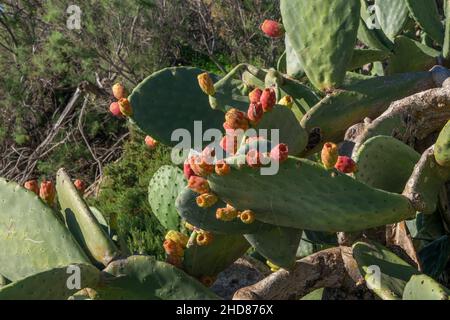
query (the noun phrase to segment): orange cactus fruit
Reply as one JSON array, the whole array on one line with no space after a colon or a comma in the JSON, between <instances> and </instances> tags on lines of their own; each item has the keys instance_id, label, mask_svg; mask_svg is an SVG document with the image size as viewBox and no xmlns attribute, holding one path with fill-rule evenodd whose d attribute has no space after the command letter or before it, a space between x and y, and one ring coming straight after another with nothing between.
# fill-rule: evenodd
<instances>
[{"instance_id":1,"label":"orange cactus fruit","mask_svg":"<svg viewBox=\"0 0 450 320\"><path fill-rule=\"evenodd\" d=\"M218 198L215 194L211 193L204 193L197 197L196 200L197 205L202 208L209 208L216 204L218 200Z\"/></svg>"}]
</instances>

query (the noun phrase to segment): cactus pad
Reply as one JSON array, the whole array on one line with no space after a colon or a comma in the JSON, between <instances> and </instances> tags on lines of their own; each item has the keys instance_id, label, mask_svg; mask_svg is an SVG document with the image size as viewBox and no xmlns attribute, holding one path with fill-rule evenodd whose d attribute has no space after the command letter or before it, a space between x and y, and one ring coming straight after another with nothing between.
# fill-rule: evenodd
<instances>
[{"instance_id":1,"label":"cactus pad","mask_svg":"<svg viewBox=\"0 0 450 320\"><path fill-rule=\"evenodd\" d=\"M302 234L302 230L283 227L274 226L268 230L264 230L257 233L244 235L245 237L251 245L255 248L257 252L276 265L288 269L292 268L295 263L297 250L299 246Z\"/></svg>"},{"instance_id":2,"label":"cactus pad","mask_svg":"<svg viewBox=\"0 0 450 320\"><path fill-rule=\"evenodd\" d=\"M208 96L203 93L198 84L197 76L205 71L200 69L187 67L181 67L177 68L168 68L157 72L147 78L135 88L130 96L130 101L133 108L132 120L145 132L164 144L174 146L179 142L171 140L172 133L177 129L187 129L193 138L194 135L194 121L202 121L203 131L212 128L221 128L223 120L223 112L213 110L209 107ZM217 80L217 76L212 78Z\"/></svg>"},{"instance_id":3,"label":"cactus pad","mask_svg":"<svg viewBox=\"0 0 450 320\"><path fill-rule=\"evenodd\" d=\"M11 281L15 281L52 268L63 266L73 263L91 263L69 231L57 217L57 213L41 201L37 195L21 187L15 183L0 179L0 192L1 196L0 207L0 245L2 252L0 256L0 273Z\"/></svg>"},{"instance_id":4,"label":"cactus pad","mask_svg":"<svg viewBox=\"0 0 450 320\"><path fill-rule=\"evenodd\" d=\"M186 272L191 275L196 277L207 276L213 277L225 269L244 254L248 250L250 246L246 240L242 235L226 235L213 233L213 239L211 243L205 246L200 246L195 243L187 248L184 253L183 267Z\"/></svg>"},{"instance_id":5,"label":"cactus pad","mask_svg":"<svg viewBox=\"0 0 450 320\"><path fill-rule=\"evenodd\" d=\"M35 274L29 276L0 288L0 300L60 300L67 299L82 288L93 287L98 285L100 281L100 271L92 265L80 264L73 264L75 265L55 268ZM77 283L76 277L80 277L80 282ZM72 267L75 269L68 269ZM73 276L73 283L71 278ZM79 285L81 287L75 287Z\"/></svg>"},{"instance_id":6,"label":"cactus pad","mask_svg":"<svg viewBox=\"0 0 450 320\"><path fill-rule=\"evenodd\" d=\"M327 171L319 164L309 160L290 157L286 162L282 163L276 175L261 175L259 170L243 167L238 170L232 170L229 175L222 177L211 175L208 180L213 191L225 201L240 210L251 209L257 214L257 219L263 222L281 226L318 231L355 231L397 222L415 216L415 212L407 198L400 195L373 189L347 176L336 171ZM242 161L236 158L229 158L230 163Z\"/></svg>"},{"instance_id":7,"label":"cactus pad","mask_svg":"<svg viewBox=\"0 0 450 320\"><path fill-rule=\"evenodd\" d=\"M364 277L367 283L369 288L383 300L400 300L407 282L409 281L412 276L420 274L420 272L381 245L374 242L358 242L353 245L353 255L357 262L361 273Z\"/></svg>"},{"instance_id":8,"label":"cactus pad","mask_svg":"<svg viewBox=\"0 0 450 320\"><path fill-rule=\"evenodd\" d=\"M420 155L413 149L395 138L388 136L376 136L366 141L358 150L355 156L355 160L359 169L355 174L356 179L374 188L396 193L402 193L405 185L414 169L415 164L419 161Z\"/></svg>"},{"instance_id":9,"label":"cactus pad","mask_svg":"<svg viewBox=\"0 0 450 320\"><path fill-rule=\"evenodd\" d=\"M94 288L97 292L99 299L106 300L212 300L221 299L195 279L186 274L182 271L171 265L163 262L157 261L152 257L142 256L131 256L124 260L118 260L111 263L103 272L112 275L106 279L106 285Z\"/></svg>"},{"instance_id":10,"label":"cactus pad","mask_svg":"<svg viewBox=\"0 0 450 320\"><path fill-rule=\"evenodd\" d=\"M70 178L64 169L60 169L57 173L57 181L56 186L59 204L64 215L67 226L78 242L85 250L94 262L105 265L105 266L120 254L118 249L105 231L92 212L75 187Z\"/></svg>"},{"instance_id":11,"label":"cactus pad","mask_svg":"<svg viewBox=\"0 0 450 320\"><path fill-rule=\"evenodd\" d=\"M403 296L403 300L450 300L450 290L444 287L437 282L433 279L425 275L413 275L409 281L405 286Z\"/></svg>"},{"instance_id":12,"label":"cactus pad","mask_svg":"<svg viewBox=\"0 0 450 320\"><path fill-rule=\"evenodd\" d=\"M180 226L180 220L175 205L176 200L179 194L187 184L186 180L181 169L171 166L162 166L154 175L151 180L148 189L148 199L153 212L160 222L162 226L168 230L179 230Z\"/></svg>"},{"instance_id":13,"label":"cactus pad","mask_svg":"<svg viewBox=\"0 0 450 320\"><path fill-rule=\"evenodd\" d=\"M226 203L220 201L215 205L209 208L200 208L195 201L198 194L187 188L181 192L177 199L176 204L177 209L181 217L191 224L203 230L210 231L215 233L230 234L244 234L257 232L263 229L265 230L270 228L270 226L257 221L251 224L245 224L239 219L227 222L218 220L215 215L218 208L226 207Z\"/></svg>"},{"instance_id":14,"label":"cactus pad","mask_svg":"<svg viewBox=\"0 0 450 320\"><path fill-rule=\"evenodd\" d=\"M356 43L360 12L360 2L356 0L335 0L331 2L327 0L281 0L281 12L286 33L311 83L320 90L326 90L339 87L342 83Z\"/></svg>"},{"instance_id":15,"label":"cactus pad","mask_svg":"<svg viewBox=\"0 0 450 320\"><path fill-rule=\"evenodd\" d=\"M435 158L437 163L442 166L450 168L450 120L449 120L441 132L436 142L434 152Z\"/></svg>"}]
</instances>

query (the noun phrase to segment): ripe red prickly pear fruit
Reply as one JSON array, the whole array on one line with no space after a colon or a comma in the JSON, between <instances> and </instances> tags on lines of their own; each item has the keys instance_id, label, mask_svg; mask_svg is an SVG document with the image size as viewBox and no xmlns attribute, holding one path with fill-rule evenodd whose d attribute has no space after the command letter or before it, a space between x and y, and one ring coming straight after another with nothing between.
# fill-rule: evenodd
<instances>
[{"instance_id":1,"label":"ripe red prickly pear fruit","mask_svg":"<svg viewBox=\"0 0 450 320\"><path fill-rule=\"evenodd\" d=\"M166 263L170 264L178 268L181 268L182 266L182 257L174 255L167 255L166 259Z\"/></svg>"},{"instance_id":2,"label":"ripe red prickly pear fruit","mask_svg":"<svg viewBox=\"0 0 450 320\"><path fill-rule=\"evenodd\" d=\"M118 100L129 97L128 96L125 87L120 83L116 83L112 88L112 90L114 97Z\"/></svg>"},{"instance_id":3,"label":"ripe red prickly pear fruit","mask_svg":"<svg viewBox=\"0 0 450 320\"><path fill-rule=\"evenodd\" d=\"M25 181L24 188L26 189L33 192L37 195L39 195L39 188L37 180L30 180L26 182Z\"/></svg>"},{"instance_id":4,"label":"ripe red prickly pear fruit","mask_svg":"<svg viewBox=\"0 0 450 320\"><path fill-rule=\"evenodd\" d=\"M207 193L210 191L210 188L207 180L201 177L195 176L191 176L188 182L188 187L193 191L200 194Z\"/></svg>"},{"instance_id":5,"label":"ripe red prickly pear fruit","mask_svg":"<svg viewBox=\"0 0 450 320\"><path fill-rule=\"evenodd\" d=\"M133 113L131 105L128 99L127 98L123 98L118 101L120 109L121 114L128 117L132 116Z\"/></svg>"},{"instance_id":6,"label":"ripe red prickly pear fruit","mask_svg":"<svg viewBox=\"0 0 450 320\"><path fill-rule=\"evenodd\" d=\"M272 88L266 88L263 92L261 96L260 102L261 102L264 112L269 112L272 110L276 103L276 93L274 89Z\"/></svg>"},{"instance_id":7,"label":"ripe red prickly pear fruit","mask_svg":"<svg viewBox=\"0 0 450 320\"><path fill-rule=\"evenodd\" d=\"M84 193L85 189L86 189L86 185L85 184L82 180L78 179L74 181L74 185L76 188L80 193Z\"/></svg>"},{"instance_id":8,"label":"ripe red prickly pear fruit","mask_svg":"<svg viewBox=\"0 0 450 320\"><path fill-rule=\"evenodd\" d=\"M233 109L228 110L226 114L225 115L225 121L224 126L225 130L231 130L241 129L245 131L249 128L249 123L245 113L235 108L231 108Z\"/></svg>"},{"instance_id":9,"label":"ripe red prickly pear fruit","mask_svg":"<svg viewBox=\"0 0 450 320\"><path fill-rule=\"evenodd\" d=\"M262 119L264 112L262 105L260 102L255 102L257 103L251 103L248 110L247 115L247 116L250 121L252 125L255 125Z\"/></svg>"},{"instance_id":10,"label":"ripe red prickly pear fruit","mask_svg":"<svg viewBox=\"0 0 450 320\"><path fill-rule=\"evenodd\" d=\"M250 103L256 103L260 102L260 99L262 94L262 90L258 88L255 89L249 93L249 97Z\"/></svg>"},{"instance_id":11,"label":"ripe red prickly pear fruit","mask_svg":"<svg viewBox=\"0 0 450 320\"><path fill-rule=\"evenodd\" d=\"M255 220L255 215L253 211L249 210L244 210L246 211L241 212L239 216L242 222L246 224L250 224L254 222Z\"/></svg>"},{"instance_id":12,"label":"ripe red prickly pear fruit","mask_svg":"<svg viewBox=\"0 0 450 320\"><path fill-rule=\"evenodd\" d=\"M219 161L215 166L215 170L216 174L220 176L224 176L229 174L231 170L231 167L226 163L222 161Z\"/></svg>"},{"instance_id":13,"label":"ripe red prickly pear fruit","mask_svg":"<svg viewBox=\"0 0 450 320\"><path fill-rule=\"evenodd\" d=\"M286 144L282 143L280 144L279 144L272 149L270 153L270 158L274 161L280 162L280 163L285 161L288 159L289 151L288 147Z\"/></svg>"},{"instance_id":14,"label":"ripe red prickly pear fruit","mask_svg":"<svg viewBox=\"0 0 450 320\"><path fill-rule=\"evenodd\" d=\"M336 144L329 142L328 142L324 144L324 145L321 152L321 159L322 163L327 170L331 169L335 166L337 161L338 161L338 148Z\"/></svg>"},{"instance_id":15,"label":"ripe red prickly pear fruit","mask_svg":"<svg viewBox=\"0 0 450 320\"><path fill-rule=\"evenodd\" d=\"M261 164L262 155L261 153L254 149L251 149L246 155L246 162L248 166L252 168L256 168L261 167L262 163Z\"/></svg>"},{"instance_id":16,"label":"ripe red prickly pear fruit","mask_svg":"<svg viewBox=\"0 0 450 320\"><path fill-rule=\"evenodd\" d=\"M111 103L111 104L109 109L112 114L116 117L120 117L122 114L120 110L120 107L118 102L115 102Z\"/></svg>"},{"instance_id":17,"label":"ripe red prickly pear fruit","mask_svg":"<svg viewBox=\"0 0 450 320\"><path fill-rule=\"evenodd\" d=\"M170 239L164 240L163 247L167 255L173 255L181 257L184 255L184 250L182 246L176 242Z\"/></svg>"},{"instance_id":18,"label":"ripe red prickly pear fruit","mask_svg":"<svg viewBox=\"0 0 450 320\"><path fill-rule=\"evenodd\" d=\"M152 150L156 148L158 144L158 141L154 139L150 136L146 136L145 139L145 143L150 150Z\"/></svg>"},{"instance_id":19,"label":"ripe red prickly pear fruit","mask_svg":"<svg viewBox=\"0 0 450 320\"><path fill-rule=\"evenodd\" d=\"M263 23L260 28L266 35L272 38L278 38L283 36L285 31L284 32L284 28L282 24L277 22L277 21L266 19Z\"/></svg>"},{"instance_id":20,"label":"ripe red prickly pear fruit","mask_svg":"<svg viewBox=\"0 0 450 320\"><path fill-rule=\"evenodd\" d=\"M187 180L189 180L191 176L195 176L195 174L190 165L187 159L184 163L183 169L184 175Z\"/></svg>"},{"instance_id":21,"label":"ripe red prickly pear fruit","mask_svg":"<svg viewBox=\"0 0 450 320\"><path fill-rule=\"evenodd\" d=\"M342 172L347 174L355 172L357 168L356 165L356 164L350 157L344 156L339 156L337 162L335 166L336 169Z\"/></svg>"},{"instance_id":22,"label":"ripe red prickly pear fruit","mask_svg":"<svg viewBox=\"0 0 450 320\"><path fill-rule=\"evenodd\" d=\"M201 246L205 246L210 244L213 240L213 236L212 233L204 231L202 231L197 235L196 240L197 245Z\"/></svg>"},{"instance_id":23,"label":"ripe red prickly pear fruit","mask_svg":"<svg viewBox=\"0 0 450 320\"><path fill-rule=\"evenodd\" d=\"M55 187L51 181L48 181L44 180L43 182L42 180L40 187L39 194L42 200L51 206L53 205L56 193Z\"/></svg>"},{"instance_id":24,"label":"ripe red prickly pear fruit","mask_svg":"<svg viewBox=\"0 0 450 320\"><path fill-rule=\"evenodd\" d=\"M215 194L211 193L204 193L197 197L196 200L197 205L202 208L209 208L216 204L218 200L218 198Z\"/></svg>"},{"instance_id":25,"label":"ripe red prickly pear fruit","mask_svg":"<svg viewBox=\"0 0 450 320\"><path fill-rule=\"evenodd\" d=\"M193 155L195 156L191 156L188 160L190 166L196 175L201 177L205 177L213 173L214 171L214 166L213 164L209 162L207 158L202 156L203 155Z\"/></svg>"},{"instance_id":26,"label":"ripe red prickly pear fruit","mask_svg":"<svg viewBox=\"0 0 450 320\"><path fill-rule=\"evenodd\" d=\"M200 87L204 93L210 96L214 96L215 94L215 92L214 83L209 74L209 73L206 72L199 75L198 76L198 82Z\"/></svg>"}]
</instances>

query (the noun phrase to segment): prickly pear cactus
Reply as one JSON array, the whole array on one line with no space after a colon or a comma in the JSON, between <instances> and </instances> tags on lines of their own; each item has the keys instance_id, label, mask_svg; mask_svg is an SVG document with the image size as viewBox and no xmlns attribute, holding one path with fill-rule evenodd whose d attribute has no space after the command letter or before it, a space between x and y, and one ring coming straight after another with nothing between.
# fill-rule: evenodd
<instances>
[{"instance_id":1,"label":"prickly pear cactus","mask_svg":"<svg viewBox=\"0 0 450 320\"><path fill-rule=\"evenodd\" d=\"M174 146L180 141L172 141L172 133L177 129L185 129L194 137L194 121L202 121L203 131L212 128L221 128L221 124L223 116L221 112L209 109L208 96L204 94L198 85L197 80L197 76L205 71L196 68L184 67L178 68L168 68L157 72L150 76L135 88L129 98L133 109L132 121L145 132L164 144Z\"/></svg>"},{"instance_id":2,"label":"prickly pear cactus","mask_svg":"<svg viewBox=\"0 0 450 320\"><path fill-rule=\"evenodd\" d=\"M448 121L444 128L441 132L436 142L434 150L434 153L436 161L440 166L446 167L450 167L450 121Z\"/></svg>"},{"instance_id":3,"label":"prickly pear cactus","mask_svg":"<svg viewBox=\"0 0 450 320\"><path fill-rule=\"evenodd\" d=\"M176 200L179 194L187 184L186 180L181 169L171 166L162 166L154 175L149 183L148 192L148 199L153 212L158 219L162 226L168 230L178 230L180 227L180 220L175 205Z\"/></svg>"},{"instance_id":4,"label":"prickly pear cactus","mask_svg":"<svg viewBox=\"0 0 450 320\"><path fill-rule=\"evenodd\" d=\"M81 288L88 288L98 286L101 280L100 271L92 265L82 264L74 264L66 266L54 268L49 270L34 274L23 279L14 282L0 288L0 300L63 300L67 299Z\"/></svg>"},{"instance_id":5,"label":"prickly pear cactus","mask_svg":"<svg viewBox=\"0 0 450 320\"><path fill-rule=\"evenodd\" d=\"M264 230L270 230L271 226L258 221L251 224L245 224L239 219L233 219L235 220L225 222L216 218L216 213L217 209L226 207L226 203L219 201L213 206L209 208L200 208L196 202L198 194L187 188L181 192L176 201L176 207L180 216L192 225L204 230L222 234L249 234L258 232Z\"/></svg>"},{"instance_id":6,"label":"prickly pear cactus","mask_svg":"<svg viewBox=\"0 0 450 320\"><path fill-rule=\"evenodd\" d=\"M379 244L372 242L358 242L353 245L353 255L357 262L361 273L364 277L369 288L383 300L401 300L406 285L412 276L421 274L419 271Z\"/></svg>"},{"instance_id":7,"label":"prickly pear cactus","mask_svg":"<svg viewBox=\"0 0 450 320\"><path fill-rule=\"evenodd\" d=\"M0 273L9 280L16 281L40 272L54 268L78 263L89 264L90 262L86 255L68 230L57 216L56 212L45 204L36 194L21 187L15 183L0 179L0 192L2 201L0 201L0 247L2 248L0 256Z\"/></svg>"},{"instance_id":8,"label":"prickly pear cactus","mask_svg":"<svg viewBox=\"0 0 450 320\"><path fill-rule=\"evenodd\" d=\"M299 246L302 234L302 230L283 227L274 226L270 229L261 231L257 233L244 235L245 237L251 245L255 248L257 252L276 265L286 269L290 269L294 266L296 259L296 255L298 247Z\"/></svg>"},{"instance_id":9,"label":"prickly pear cactus","mask_svg":"<svg viewBox=\"0 0 450 320\"><path fill-rule=\"evenodd\" d=\"M224 270L244 254L251 247L242 235L233 235L217 234L213 233L213 238L211 243L203 246L199 245L195 242L184 251L183 268L188 274L199 278L205 276L210 277L214 277Z\"/></svg>"},{"instance_id":10,"label":"prickly pear cactus","mask_svg":"<svg viewBox=\"0 0 450 320\"><path fill-rule=\"evenodd\" d=\"M395 138L388 136L376 136L366 141L358 150L355 156L355 161L358 166L358 170L355 174L356 179L374 188L396 193L402 193L405 185L412 173L416 164L420 158L420 154L410 147Z\"/></svg>"},{"instance_id":11,"label":"prickly pear cactus","mask_svg":"<svg viewBox=\"0 0 450 320\"><path fill-rule=\"evenodd\" d=\"M356 44L360 13L360 2L356 0L336 0L331 2L326 0L317 0L312 2L308 0L281 0L281 11L283 22L292 47L300 60L306 74L313 85L317 88L324 91L339 87L343 82L347 68L352 56L353 49Z\"/></svg>"},{"instance_id":12,"label":"prickly pear cactus","mask_svg":"<svg viewBox=\"0 0 450 320\"><path fill-rule=\"evenodd\" d=\"M107 300L218 300L220 298L196 280L179 269L173 266L163 262L157 261L152 257L142 256L132 256L125 259L112 262L104 271L106 273L105 278L106 285L102 285L98 287L94 288L97 292L98 299Z\"/></svg>"},{"instance_id":13,"label":"prickly pear cactus","mask_svg":"<svg viewBox=\"0 0 450 320\"><path fill-rule=\"evenodd\" d=\"M394 40L397 35L401 32L407 20L408 16L408 8L404 0L376 0L375 5L377 9L375 12L379 23L382 29L389 39Z\"/></svg>"},{"instance_id":14,"label":"prickly pear cactus","mask_svg":"<svg viewBox=\"0 0 450 320\"><path fill-rule=\"evenodd\" d=\"M450 300L450 290L444 287L437 282L433 279L425 275L414 275L405 286L403 296L403 300Z\"/></svg>"},{"instance_id":15,"label":"prickly pear cactus","mask_svg":"<svg viewBox=\"0 0 450 320\"><path fill-rule=\"evenodd\" d=\"M58 195L58 199L68 227L78 242L87 252L93 262L101 264L105 266L120 254L119 250L109 236L104 230L94 215L73 184L70 178L64 169L60 169L57 174L57 182L56 187Z\"/></svg>"},{"instance_id":16,"label":"prickly pear cactus","mask_svg":"<svg viewBox=\"0 0 450 320\"><path fill-rule=\"evenodd\" d=\"M328 171L320 165L309 160L290 157L287 161L280 165L279 172L275 175L260 175L259 171L251 168L245 167L231 171L229 175L222 177L212 174L208 179L212 190L225 201L240 210L252 209L256 214L256 219L263 222L281 226L320 231L356 231L404 220L415 216L415 212L408 199L400 195L373 189L335 170ZM359 201L366 198L368 201Z\"/></svg>"},{"instance_id":17,"label":"prickly pear cactus","mask_svg":"<svg viewBox=\"0 0 450 320\"><path fill-rule=\"evenodd\" d=\"M348 78L348 82L344 83L341 90L324 98L305 115L301 122L303 126L310 136L310 145L308 146L310 154L319 151L324 142L337 142L342 141L346 130L354 124L362 121L367 117L373 119L379 116L388 108L391 101L403 98L423 89L424 88L428 89L434 86L431 72L419 72L417 73L408 73L382 77L376 77L368 79L360 79Z\"/></svg>"}]
</instances>

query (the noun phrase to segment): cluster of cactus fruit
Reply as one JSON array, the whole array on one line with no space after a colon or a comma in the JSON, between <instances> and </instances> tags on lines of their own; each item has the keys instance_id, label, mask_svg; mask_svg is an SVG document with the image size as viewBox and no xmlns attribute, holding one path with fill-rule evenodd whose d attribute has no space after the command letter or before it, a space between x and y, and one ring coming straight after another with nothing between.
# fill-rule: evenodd
<instances>
[{"instance_id":1,"label":"cluster of cactus fruit","mask_svg":"<svg viewBox=\"0 0 450 320\"><path fill-rule=\"evenodd\" d=\"M203 143L186 154L183 167L163 165L150 181L148 199L153 212L167 232L163 245L167 256L166 263L143 256L129 256L125 248L98 210L88 207L72 183L64 171L59 171L56 186L62 220L56 206L50 208L32 194L38 192L37 181L26 185L29 192L12 183L0 180L0 192L7 202L0 203L0 245L9 249L0 255L0 275L12 282L0 289L0 298L24 297L26 290L48 276L61 278L66 265L75 264L83 268L83 288L90 288L75 295L109 299L188 299L219 298L209 289L217 275L252 248L274 271L293 268L297 260L326 248L340 245L337 233L366 239L353 242L352 253L368 285L375 276L369 271L374 264L380 268L379 286L367 286L382 299L449 299L449 291L436 281L444 271L450 257L449 243L450 215L448 208L450 169L450 83L450 71L441 65L450 59L450 3L445 1L445 29L436 3L413 0L375 0L378 28L369 27L369 0L280 0L282 23L268 19L259 27L268 37L285 40L286 49L276 68L266 69L242 63L222 77L191 67L166 68L151 75L135 88L129 98L123 85L115 84L110 112L115 116L125 117L148 134L145 143L152 149L159 143L173 147L173 154L179 154L179 145L172 139L174 130L182 128L194 137L199 121L204 131L215 128L225 132L217 143ZM371 229L399 223L405 221L414 251L419 258L415 267L367 236ZM74 297L74 292L58 284L61 290L52 291L50 298ZM262 174L261 170L276 162L279 169L275 174ZM43 228L29 230L26 226L34 221ZM41 196L46 202L52 197L42 190ZM54 240L63 238L63 244L54 245ZM31 240L22 248L23 239ZM23 266L16 271L15 262ZM162 277L172 283L161 283ZM40 260L39 255L49 256Z\"/></svg>"}]
</instances>

